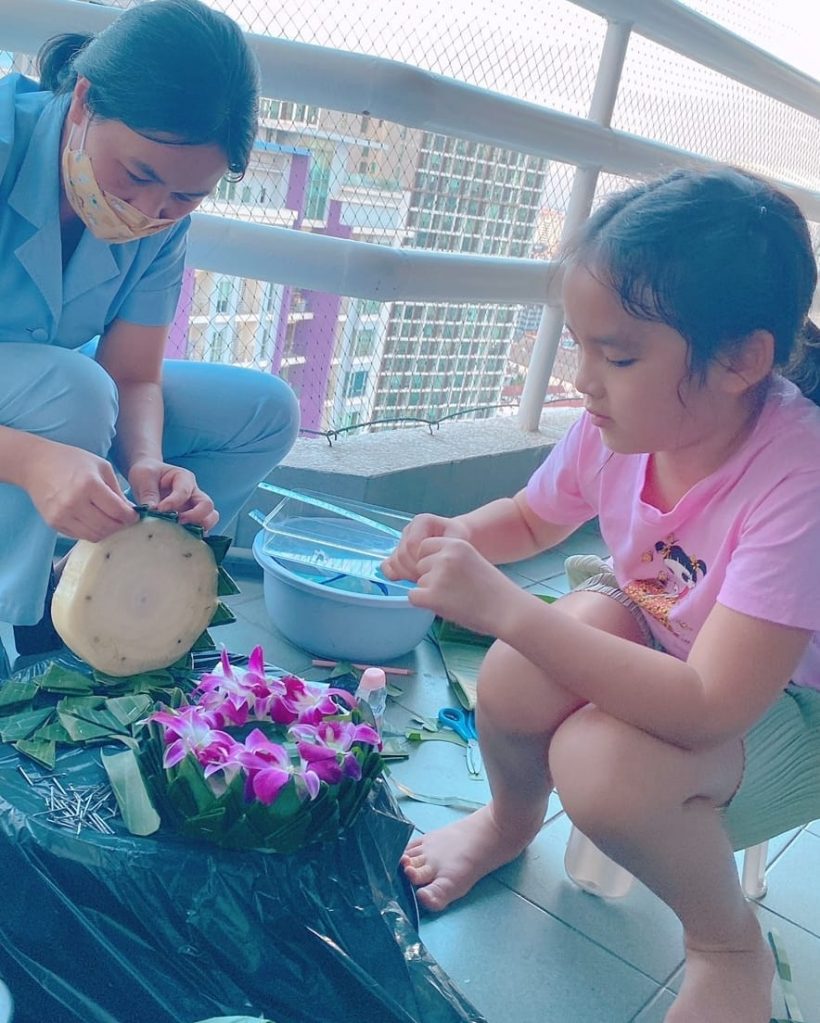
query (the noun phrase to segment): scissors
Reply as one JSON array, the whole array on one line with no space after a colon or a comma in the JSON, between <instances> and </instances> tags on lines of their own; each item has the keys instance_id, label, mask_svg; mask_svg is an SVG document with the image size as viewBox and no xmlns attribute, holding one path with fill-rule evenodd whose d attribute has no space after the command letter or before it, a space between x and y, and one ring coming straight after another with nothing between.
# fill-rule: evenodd
<instances>
[{"instance_id":1,"label":"scissors","mask_svg":"<svg viewBox=\"0 0 820 1023\"><path fill-rule=\"evenodd\" d=\"M437 719L440 726L451 729L465 741L467 745L465 753L468 771L472 777L479 778L482 774L483 763L477 739L478 735L475 724L475 716L474 711L465 712L462 708L445 707L439 710Z\"/></svg>"}]
</instances>

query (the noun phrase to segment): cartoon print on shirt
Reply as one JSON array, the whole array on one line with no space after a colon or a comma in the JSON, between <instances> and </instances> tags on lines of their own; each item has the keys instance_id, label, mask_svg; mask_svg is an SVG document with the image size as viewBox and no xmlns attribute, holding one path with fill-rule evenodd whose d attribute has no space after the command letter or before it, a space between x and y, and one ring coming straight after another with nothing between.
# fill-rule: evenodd
<instances>
[{"instance_id":1,"label":"cartoon print on shirt","mask_svg":"<svg viewBox=\"0 0 820 1023\"><path fill-rule=\"evenodd\" d=\"M653 551L645 552L641 560L645 562L655 562L659 558L662 564L655 576L630 582L624 588L624 592L647 614L678 635L691 628L682 621L672 622L670 616L677 605L708 572L705 562L690 555L677 542L673 535L656 543Z\"/></svg>"}]
</instances>

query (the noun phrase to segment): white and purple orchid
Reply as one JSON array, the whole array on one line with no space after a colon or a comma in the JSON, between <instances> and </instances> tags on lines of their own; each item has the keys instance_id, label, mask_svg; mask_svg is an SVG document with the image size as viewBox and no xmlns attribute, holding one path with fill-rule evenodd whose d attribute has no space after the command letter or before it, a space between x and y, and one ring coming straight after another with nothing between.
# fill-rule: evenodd
<instances>
[{"instance_id":1,"label":"white and purple orchid","mask_svg":"<svg viewBox=\"0 0 820 1023\"><path fill-rule=\"evenodd\" d=\"M239 745L234 738L224 731L214 728L214 720L207 710L197 705L191 705L168 711L160 711L153 714L150 719L163 726L167 745L163 759L163 766L167 769L177 764L188 754L193 754L205 770L206 777L221 767L235 747Z\"/></svg>"},{"instance_id":2,"label":"white and purple orchid","mask_svg":"<svg viewBox=\"0 0 820 1023\"><path fill-rule=\"evenodd\" d=\"M326 721L319 724L295 724L289 730L290 736L296 740L298 752L303 760L308 763L319 777L330 784L337 784L344 776L357 780L361 777L361 765L352 748L356 743L378 747L381 741L378 734L371 726L340 721Z\"/></svg>"}]
</instances>

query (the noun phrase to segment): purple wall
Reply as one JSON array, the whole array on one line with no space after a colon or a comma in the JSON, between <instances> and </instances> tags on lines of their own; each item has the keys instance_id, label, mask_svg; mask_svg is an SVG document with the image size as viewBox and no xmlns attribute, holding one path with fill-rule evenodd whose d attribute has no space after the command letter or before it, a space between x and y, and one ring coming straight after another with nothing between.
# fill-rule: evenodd
<instances>
[{"instance_id":1,"label":"purple wall","mask_svg":"<svg viewBox=\"0 0 820 1023\"><path fill-rule=\"evenodd\" d=\"M165 358L184 359L187 355L189 328L189 322L193 301L195 282L195 271L191 269L184 269L179 300L175 316L170 328L165 351Z\"/></svg>"},{"instance_id":2,"label":"purple wall","mask_svg":"<svg viewBox=\"0 0 820 1023\"><path fill-rule=\"evenodd\" d=\"M341 301L340 295L303 291L307 309L313 313L313 318L302 322L296 327L295 346L296 353L304 357L305 362L291 371L289 378L299 396L303 428L317 430L321 428L322 414L327 393ZM350 238L353 229L341 223L341 204L336 200L330 200L328 207L328 219L325 228L319 233L340 238Z\"/></svg>"}]
</instances>

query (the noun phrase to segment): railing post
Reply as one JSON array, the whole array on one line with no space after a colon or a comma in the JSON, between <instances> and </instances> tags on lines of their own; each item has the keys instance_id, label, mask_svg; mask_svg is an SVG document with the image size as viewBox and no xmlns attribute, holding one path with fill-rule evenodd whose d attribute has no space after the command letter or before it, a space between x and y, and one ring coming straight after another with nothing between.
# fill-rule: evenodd
<instances>
[{"instance_id":1,"label":"railing post","mask_svg":"<svg viewBox=\"0 0 820 1023\"><path fill-rule=\"evenodd\" d=\"M537 431L564 322L563 309L557 304L546 304L543 309L524 385L518 416L520 428L527 433ZM631 23L613 22L608 23L591 102L588 119L605 127L610 126L631 31ZM565 242L589 216L601 167L577 167L562 228L561 245Z\"/></svg>"}]
</instances>

